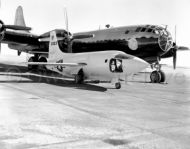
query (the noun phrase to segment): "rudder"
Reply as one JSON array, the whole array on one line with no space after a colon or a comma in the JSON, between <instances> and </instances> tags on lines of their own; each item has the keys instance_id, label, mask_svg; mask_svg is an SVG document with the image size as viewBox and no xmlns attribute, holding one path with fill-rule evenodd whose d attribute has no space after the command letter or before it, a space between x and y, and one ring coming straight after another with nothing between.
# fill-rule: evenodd
<instances>
[{"instance_id":1,"label":"rudder","mask_svg":"<svg viewBox=\"0 0 190 149\"><path fill-rule=\"evenodd\" d=\"M14 25L25 26L26 26L24 18L22 6L18 6L16 10L15 18L14 23Z\"/></svg>"},{"instance_id":2,"label":"rudder","mask_svg":"<svg viewBox=\"0 0 190 149\"><path fill-rule=\"evenodd\" d=\"M50 34L49 49L49 61L54 61L54 60L59 58L63 56L62 55L65 53L61 52L61 51L59 47L58 40L57 39L56 32L55 31L51 31Z\"/></svg>"}]
</instances>

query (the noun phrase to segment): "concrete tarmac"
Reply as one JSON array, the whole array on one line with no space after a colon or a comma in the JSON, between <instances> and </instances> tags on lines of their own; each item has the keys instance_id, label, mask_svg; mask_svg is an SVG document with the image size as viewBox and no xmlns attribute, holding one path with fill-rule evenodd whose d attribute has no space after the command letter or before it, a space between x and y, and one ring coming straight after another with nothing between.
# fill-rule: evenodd
<instances>
[{"instance_id":1,"label":"concrete tarmac","mask_svg":"<svg viewBox=\"0 0 190 149\"><path fill-rule=\"evenodd\" d=\"M80 149L89 148L116 149L114 148L125 149L189 149L190 143L190 69L182 68L177 68L176 72L169 67L163 68L167 75L167 79L166 83L160 84L155 84L149 83L149 74L148 70L128 78L128 82L122 83L122 88L118 90L111 84L94 84L74 85L71 79L64 79L59 76L58 80L54 77L56 74L49 72L42 73L36 72L28 72L26 67L16 65L0 63L0 149L54 149L73 148Z\"/></svg>"}]
</instances>

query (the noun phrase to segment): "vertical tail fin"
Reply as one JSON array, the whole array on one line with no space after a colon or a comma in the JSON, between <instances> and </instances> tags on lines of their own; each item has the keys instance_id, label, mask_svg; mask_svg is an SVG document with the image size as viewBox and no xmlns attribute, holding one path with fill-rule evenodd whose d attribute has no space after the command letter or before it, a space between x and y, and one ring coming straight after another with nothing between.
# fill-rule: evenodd
<instances>
[{"instance_id":1,"label":"vertical tail fin","mask_svg":"<svg viewBox=\"0 0 190 149\"><path fill-rule=\"evenodd\" d=\"M18 6L16 10L15 19L14 21L14 25L25 26L26 26L23 13L23 10L21 6Z\"/></svg>"},{"instance_id":2,"label":"vertical tail fin","mask_svg":"<svg viewBox=\"0 0 190 149\"><path fill-rule=\"evenodd\" d=\"M63 53L64 54L60 49L59 47L57 38L56 33L55 31L51 31L50 34L49 49L49 61L54 61L61 57L62 57Z\"/></svg>"}]
</instances>

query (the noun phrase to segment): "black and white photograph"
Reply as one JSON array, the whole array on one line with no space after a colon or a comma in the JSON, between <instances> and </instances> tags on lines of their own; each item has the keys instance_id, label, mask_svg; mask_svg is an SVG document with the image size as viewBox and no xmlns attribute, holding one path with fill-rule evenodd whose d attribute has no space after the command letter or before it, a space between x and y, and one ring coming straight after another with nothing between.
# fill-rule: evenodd
<instances>
[{"instance_id":1,"label":"black and white photograph","mask_svg":"<svg viewBox=\"0 0 190 149\"><path fill-rule=\"evenodd\" d=\"M0 149L190 149L190 143L190 26L190 0L52 0L0 0Z\"/></svg>"}]
</instances>

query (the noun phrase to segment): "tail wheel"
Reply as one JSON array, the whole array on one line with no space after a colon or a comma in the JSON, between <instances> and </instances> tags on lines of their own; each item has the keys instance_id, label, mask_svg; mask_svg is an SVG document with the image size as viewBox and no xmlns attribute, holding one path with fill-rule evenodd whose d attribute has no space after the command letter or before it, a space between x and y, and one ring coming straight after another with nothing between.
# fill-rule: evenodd
<instances>
[{"instance_id":1,"label":"tail wheel","mask_svg":"<svg viewBox=\"0 0 190 149\"><path fill-rule=\"evenodd\" d=\"M120 89L121 88L121 84L122 83L119 82L115 83L115 87L116 89Z\"/></svg>"},{"instance_id":2,"label":"tail wheel","mask_svg":"<svg viewBox=\"0 0 190 149\"><path fill-rule=\"evenodd\" d=\"M150 79L152 83L160 83L161 81L161 75L160 71L153 71L150 76Z\"/></svg>"},{"instance_id":3,"label":"tail wheel","mask_svg":"<svg viewBox=\"0 0 190 149\"><path fill-rule=\"evenodd\" d=\"M75 75L75 82L76 84L80 84L84 82L84 74L82 69L78 72L79 73Z\"/></svg>"},{"instance_id":4,"label":"tail wheel","mask_svg":"<svg viewBox=\"0 0 190 149\"><path fill-rule=\"evenodd\" d=\"M37 65L28 65L28 70L35 70L39 67ZM39 60L37 58L33 56L34 57L30 57L28 61L29 62L37 62Z\"/></svg>"}]
</instances>

